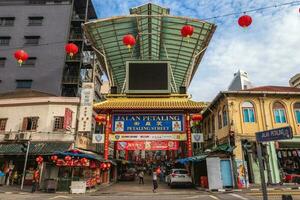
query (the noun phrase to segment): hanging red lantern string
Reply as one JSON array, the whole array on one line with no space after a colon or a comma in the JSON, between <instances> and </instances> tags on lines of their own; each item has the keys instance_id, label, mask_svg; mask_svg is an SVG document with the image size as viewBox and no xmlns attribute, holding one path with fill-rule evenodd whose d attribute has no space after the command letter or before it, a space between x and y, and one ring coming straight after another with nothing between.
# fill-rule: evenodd
<instances>
[{"instance_id":1,"label":"hanging red lantern string","mask_svg":"<svg viewBox=\"0 0 300 200\"><path fill-rule=\"evenodd\" d=\"M52 161L55 162L57 161L58 157L57 155L52 155L51 158Z\"/></svg>"},{"instance_id":2,"label":"hanging red lantern string","mask_svg":"<svg viewBox=\"0 0 300 200\"><path fill-rule=\"evenodd\" d=\"M99 115L101 114L95 116L95 121L99 124L105 123L106 121L106 115Z\"/></svg>"},{"instance_id":3,"label":"hanging red lantern string","mask_svg":"<svg viewBox=\"0 0 300 200\"><path fill-rule=\"evenodd\" d=\"M42 164L43 160L43 157L42 156L38 156L36 159L36 161L38 164L38 165Z\"/></svg>"},{"instance_id":4,"label":"hanging red lantern string","mask_svg":"<svg viewBox=\"0 0 300 200\"><path fill-rule=\"evenodd\" d=\"M107 163L107 168L109 169L111 167L111 163Z\"/></svg>"},{"instance_id":5,"label":"hanging red lantern string","mask_svg":"<svg viewBox=\"0 0 300 200\"><path fill-rule=\"evenodd\" d=\"M23 50L17 50L16 52L15 50L14 56L20 65L21 66L23 62L25 62L28 58L29 57L27 53L28 52L26 52Z\"/></svg>"},{"instance_id":6,"label":"hanging red lantern string","mask_svg":"<svg viewBox=\"0 0 300 200\"><path fill-rule=\"evenodd\" d=\"M128 34L124 36L123 39L123 44L126 45L129 50L129 52L131 48L135 45L136 41L134 36L130 34Z\"/></svg>"},{"instance_id":7,"label":"hanging red lantern string","mask_svg":"<svg viewBox=\"0 0 300 200\"><path fill-rule=\"evenodd\" d=\"M64 160L67 161L68 161L72 160L71 156L65 156Z\"/></svg>"},{"instance_id":8,"label":"hanging red lantern string","mask_svg":"<svg viewBox=\"0 0 300 200\"><path fill-rule=\"evenodd\" d=\"M189 38L193 35L194 30L193 26L189 25L186 25L182 27L181 31L181 35L182 37L186 37L188 38L188 42L189 42Z\"/></svg>"},{"instance_id":9,"label":"hanging red lantern string","mask_svg":"<svg viewBox=\"0 0 300 200\"><path fill-rule=\"evenodd\" d=\"M242 28L246 28L251 25L252 21L252 18L248 15L244 15L240 17L239 16L238 22L239 26L244 27Z\"/></svg>"},{"instance_id":10,"label":"hanging red lantern string","mask_svg":"<svg viewBox=\"0 0 300 200\"><path fill-rule=\"evenodd\" d=\"M78 53L79 49L77 45L73 43L68 43L65 47L65 49L69 56L72 57L76 54Z\"/></svg>"}]
</instances>

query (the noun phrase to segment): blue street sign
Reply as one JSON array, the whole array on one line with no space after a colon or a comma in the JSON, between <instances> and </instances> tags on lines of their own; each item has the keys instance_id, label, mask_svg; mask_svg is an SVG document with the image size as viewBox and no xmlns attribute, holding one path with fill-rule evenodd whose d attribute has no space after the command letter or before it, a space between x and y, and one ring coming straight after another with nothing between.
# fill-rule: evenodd
<instances>
[{"instance_id":1,"label":"blue street sign","mask_svg":"<svg viewBox=\"0 0 300 200\"><path fill-rule=\"evenodd\" d=\"M293 137L292 129L289 125L288 127L284 127L270 130L259 132L256 133L256 138L257 142L264 142L275 141L279 140L292 139Z\"/></svg>"}]
</instances>

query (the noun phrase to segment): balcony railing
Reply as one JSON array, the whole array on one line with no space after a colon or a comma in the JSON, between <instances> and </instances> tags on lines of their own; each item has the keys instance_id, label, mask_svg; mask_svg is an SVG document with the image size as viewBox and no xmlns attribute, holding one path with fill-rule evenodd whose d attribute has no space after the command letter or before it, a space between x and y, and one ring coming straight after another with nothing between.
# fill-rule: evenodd
<instances>
[{"instance_id":1,"label":"balcony railing","mask_svg":"<svg viewBox=\"0 0 300 200\"><path fill-rule=\"evenodd\" d=\"M79 77L77 76L71 76L65 75L63 78L63 83L66 84L77 84L79 81Z\"/></svg>"}]
</instances>

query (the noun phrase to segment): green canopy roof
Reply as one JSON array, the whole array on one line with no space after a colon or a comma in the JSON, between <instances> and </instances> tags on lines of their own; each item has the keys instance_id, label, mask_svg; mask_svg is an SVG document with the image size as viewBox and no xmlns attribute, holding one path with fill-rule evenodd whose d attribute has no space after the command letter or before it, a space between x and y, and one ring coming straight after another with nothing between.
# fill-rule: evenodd
<instances>
[{"instance_id":1,"label":"green canopy roof","mask_svg":"<svg viewBox=\"0 0 300 200\"><path fill-rule=\"evenodd\" d=\"M152 4L147 4L130 10L131 14L128 16L123 16L100 19L86 23L84 27L87 36L98 54L98 58L101 64L105 69L111 84L118 87L119 89L123 87L126 74L126 61L133 60L166 60L171 62L171 69L172 83L177 89L181 86L188 86L198 66L210 40L215 30L216 26L213 24L196 19L184 17L171 16L168 9ZM123 36L130 33L136 37L136 44L130 51L122 42ZM183 38L180 33L181 29L184 25L190 25L194 27L194 34L189 38Z\"/></svg>"}]
</instances>

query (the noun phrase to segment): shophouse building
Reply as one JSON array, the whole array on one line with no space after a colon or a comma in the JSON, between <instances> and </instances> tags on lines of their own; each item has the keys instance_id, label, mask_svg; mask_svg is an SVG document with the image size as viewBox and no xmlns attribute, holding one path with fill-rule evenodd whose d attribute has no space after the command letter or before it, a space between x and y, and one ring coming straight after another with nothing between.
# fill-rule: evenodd
<instances>
[{"instance_id":1,"label":"shophouse building","mask_svg":"<svg viewBox=\"0 0 300 200\"><path fill-rule=\"evenodd\" d=\"M292 140L264 143L264 155L265 171L268 183L279 183L283 181L283 174L288 174L299 173L300 156L299 152L300 142L300 89L291 87L273 86L258 87L237 91L223 91L218 94L207 108L203 111L203 118L202 130L204 134L204 150L213 149L221 145L227 145L234 148L231 154L233 177L237 182L241 173L238 166L241 162L244 170L242 174L250 183L256 184L260 184L260 177L256 149L256 142L255 133L276 128L291 126L293 131L294 137Z\"/></svg>"}]
</instances>

